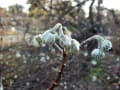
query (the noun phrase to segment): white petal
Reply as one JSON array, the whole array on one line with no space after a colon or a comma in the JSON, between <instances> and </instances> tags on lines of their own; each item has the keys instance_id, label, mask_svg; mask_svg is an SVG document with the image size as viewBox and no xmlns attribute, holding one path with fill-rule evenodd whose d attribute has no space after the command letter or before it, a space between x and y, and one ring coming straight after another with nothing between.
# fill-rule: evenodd
<instances>
[{"instance_id":1,"label":"white petal","mask_svg":"<svg viewBox=\"0 0 120 90\"><path fill-rule=\"evenodd\" d=\"M61 23L57 23L53 28L54 32L55 31L60 28L58 27L61 27L63 25Z\"/></svg>"},{"instance_id":2,"label":"white petal","mask_svg":"<svg viewBox=\"0 0 120 90\"><path fill-rule=\"evenodd\" d=\"M52 32L56 32L61 26L62 28L62 24L61 23L57 23L56 25L48 30L46 31Z\"/></svg>"},{"instance_id":3,"label":"white petal","mask_svg":"<svg viewBox=\"0 0 120 90\"><path fill-rule=\"evenodd\" d=\"M69 31L67 27L64 26L63 29L64 27L63 31L65 34L66 35L67 35L71 37L72 32Z\"/></svg>"},{"instance_id":4,"label":"white petal","mask_svg":"<svg viewBox=\"0 0 120 90\"><path fill-rule=\"evenodd\" d=\"M79 52L80 48L80 44L77 40L73 39L72 39L71 43L72 41L72 52L77 53Z\"/></svg>"},{"instance_id":5,"label":"white petal","mask_svg":"<svg viewBox=\"0 0 120 90\"><path fill-rule=\"evenodd\" d=\"M104 51L108 51L112 48L112 44L111 41L108 40L104 40L102 43L102 47Z\"/></svg>"},{"instance_id":6,"label":"white petal","mask_svg":"<svg viewBox=\"0 0 120 90\"><path fill-rule=\"evenodd\" d=\"M35 47L40 47L42 43L42 41L41 34L34 36L32 41L32 45Z\"/></svg>"},{"instance_id":7,"label":"white petal","mask_svg":"<svg viewBox=\"0 0 120 90\"><path fill-rule=\"evenodd\" d=\"M52 34L54 33L47 33L42 35L42 39L45 44L51 44L51 45L55 43L57 39L58 36L57 33Z\"/></svg>"},{"instance_id":8,"label":"white petal","mask_svg":"<svg viewBox=\"0 0 120 90\"><path fill-rule=\"evenodd\" d=\"M65 35L60 38L60 43L66 50L70 50L71 48L72 43L71 42L71 38L69 36Z\"/></svg>"},{"instance_id":9,"label":"white petal","mask_svg":"<svg viewBox=\"0 0 120 90\"><path fill-rule=\"evenodd\" d=\"M105 54L104 52L97 48L98 49L94 49L91 53L91 55L94 59L99 60L103 58L104 58Z\"/></svg>"},{"instance_id":10,"label":"white petal","mask_svg":"<svg viewBox=\"0 0 120 90\"><path fill-rule=\"evenodd\" d=\"M99 35L95 35L94 37L97 41L98 45L98 49L99 48L103 47L101 46L103 41L104 41L104 38L103 37Z\"/></svg>"}]
</instances>

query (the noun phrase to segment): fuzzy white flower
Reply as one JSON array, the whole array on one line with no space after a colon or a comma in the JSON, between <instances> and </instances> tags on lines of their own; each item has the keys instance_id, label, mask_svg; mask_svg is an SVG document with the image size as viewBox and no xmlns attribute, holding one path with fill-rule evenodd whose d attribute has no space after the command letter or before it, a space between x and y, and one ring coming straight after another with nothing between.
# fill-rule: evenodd
<instances>
[{"instance_id":1,"label":"fuzzy white flower","mask_svg":"<svg viewBox=\"0 0 120 90\"><path fill-rule=\"evenodd\" d=\"M68 51L72 50L71 49L71 44L72 46L71 39L71 38L66 35L64 36L60 39L60 41L62 46Z\"/></svg>"},{"instance_id":2,"label":"fuzzy white flower","mask_svg":"<svg viewBox=\"0 0 120 90\"><path fill-rule=\"evenodd\" d=\"M101 48L102 47L102 43L104 40L104 38L103 37L99 35L95 35L94 37L97 41L98 45L98 48Z\"/></svg>"},{"instance_id":3,"label":"fuzzy white flower","mask_svg":"<svg viewBox=\"0 0 120 90\"><path fill-rule=\"evenodd\" d=\"M102 49L105 51L110 51L108 50L112 49L112 45L111 41L107 40L104 40L102 43Z\"/></svg>"},{"instance_id":4,"label":"fuzzy white flower","mask_svg":"<svg viewBox=\"0 0 120 90\"><path fill-rule=\"evenodd\" d=\"M71 37L72 32L69 31L67 27L64 26L63 28L63 32L67 35Z\"/></svg>"},{"instance_id":5,"label":"fuzzy white flower","mask_svg":"<svg viewBox=\"0 0 120 90\"><path fill-rule=\"evenodd\" d=\"M64 34L61 26L59 29L59 41L60 45L64 47L66 50L66 51L70 52L72 43L71 40L73 39L69 36Z\"/></svg>"},{"instance_id":6,"label":"fuzzy white flower","mask_svg":"<svg viewBox=\"0 0 120 90\"><path fill-rule=\"evenodd\" d=\"M34 36L32 40L32 45L35 47L40 47L42 44L42 39L41 34Z\"/></svg>"},{"instance_id":7,"label":"fuzzy white flower","mask_svg":"<svg viewBox=\"0 0 120 90\"><path fill-rule=\"evenodd\" d=\"M105 57L105 53L100 49L97 48L95 49L91 52L91 56L96 60L100 60Z\"/></svg>"},{"instance_id":8,"label":"fuzzy white flower","mask_svg":"<svg viewBox=\"0 0 120 90\"><path fill-rule=\"evenodd\" d=\"M43 43L53 45L56 41L58 38L58 34L53 32L52 33L48 32L50 33L43 33L42 35L42 39Z\"/></svg>"},{"instance_id":9,"label":"fuzzy white flower","mask_svg":"<svg viewBox=\"0 0 120 90\"><path fill-rule=\"evenodd\" d=\"M72 49L72 52L77 53L79 52L80 48L80 44L77 40L73 39L71 40L72 44L72 47L71 45Z\"/></svg>"},{"instance_id":10,"label":"fuzzy white flower","mask_svg":"<svg viewBox=\"0 0 120 90\"><path fill-rule=\"evenodd\" d=\"M61 23L57 23L52 29L52 31L55 31L59 29L62 25Z\"/></svg>"},{"instance_id":11,"label":"fuzzy white flower","mask_svg":"<svg viewBox=\"0 0 120 90\"><path fill-rule=\"evenodd\" d=\"M59 23L57 23L54 27L44 32L41 36L43 43L47 44L51 44L51 45L55 43L58 38L58 35L56 30L59 29L60 25L61 26L63 25Z\"/></svg>"},{"instance_id":12,"label":"fuzzy white flower","mask_svg":"<svg viewBox=\"0 0 120 90\"><path fill-rule=\"evenodd\" d=\"M58 31L61 26L62 28L62 24L61 23L57 23L55 26L45 31L42 35L45 35L49 33L56 33L57 31L57 29Z\"/></svg>"}]
</instances>

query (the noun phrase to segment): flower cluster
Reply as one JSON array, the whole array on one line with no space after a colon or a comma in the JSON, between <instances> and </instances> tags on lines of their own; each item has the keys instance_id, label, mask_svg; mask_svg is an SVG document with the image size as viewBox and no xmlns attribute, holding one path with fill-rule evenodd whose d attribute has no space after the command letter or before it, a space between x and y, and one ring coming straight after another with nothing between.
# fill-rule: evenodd
<instances>
[{"instance_id":1,"label":"flower cluster","mask_svg":"<svg viewBox=\"0 0 120 90\"><path fill-rule=\"evenodd\" d=\"M98 47L94 49L91 53L91 57L92 55L93 59L98 60L100 60L104 58L105 56L105 52L110 51L108 50L112 49L112 45L111 41L108 40L99 35L95 35L93 38L97 40L98 44Z\"/></svg>"},{"instance_id":2,"label":"flower cluster","mask_svg":"<svg viewBox=\"0 0 120 90\"><path fill-rule=\"evenodd\" d=\"M80 43L76 40L72 38L67 28L62 26L62 24L58 23L53 27L54 28L49 29L42 34L41 34L34 36L32 41L33 45L33 46L38 47L39 47L43 44L53 45L57 43L63 48L65 49L65 51L69 53L74 53L72 52L77 53L78 53L80 48Z\"/></svg>"},{"instance_id":3,"label":"flower cluster","mask_svg":"<svg viewBox=\"0 0 120 90\"><path fill-rule=\"evenodd\" d=\"M71 53L78 53L80 49L80 46L84 44L82 43L84 43L92 39L96 39L98 43L98 47L94 49L91 53L91 56L96 60L104 58L105 54L105 52L110 50L112 48L112 44L111 41L108 40L99 35L96 35L82 42L81 43L81 44L76 40L71 37L71 34L67 28L60 23L57 23L54 27L49 29L42 34L41 34L34 36L32 42L33 46L38 47L39 47L43 44L52 45L57 44L61 46L66 52Z\"/></svg>"}]
</instances>

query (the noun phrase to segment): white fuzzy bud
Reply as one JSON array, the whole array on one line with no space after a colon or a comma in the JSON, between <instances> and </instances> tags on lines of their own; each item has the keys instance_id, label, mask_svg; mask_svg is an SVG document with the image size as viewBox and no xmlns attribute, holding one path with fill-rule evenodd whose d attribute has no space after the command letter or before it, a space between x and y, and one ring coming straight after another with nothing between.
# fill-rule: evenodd
<instances>
[{"instance_id":1,"label":"white fuzzy bud","mask_svg":"<svg viewBox=\"0 0 120 90\"><path fill-rule=\"evenodd\" d=\"M72 43L71 42L71 38L69 36L65 35L64 36L60 38L60 43L66 50L66 51L70 52Z\"/></svg>"},{"instance_id":2,"label":"white fuzzy bud","mask_svg":"<svg viewBox=\"0 0 120 90\"><path fill-rule=\"evenodd\" d=\"M60 28L58 27L61 27L63 25L60 23L57 23L52 29L55 31Z\"/></svg>"},{"instance_id":3,"label":"white fuzzy bud","mask_svg":"<svg viewBox=\"0 0 120 90\"><path fill-rule=\"evenodd\" d=\"M63 33L62 25L59 29L59 42L62 47L65 48L66 51L69 52L71 51L71 47L72 43L71 42L72 38L69 36Z\"/></svg>"},{"instance_id":4,"label":"white fuzzy bud","mask_svg":"<svg viewBox=\"0 0 120 90\"><path fill-rule=\"evenodd\" d=\"M102 43L102 49L105 51L110 51L108 50L112 49L112 45L111 41L107 40L104 40Z\"/></svg>"},{"instance_id":5,"label":"white fuzzy bud","mask_svg":"<svg viewBox=\"0 0 120 90\"><path fill-rule=\"evenodd\" d=\"M40 47L42 44L42 39L41 34L34 36L32 40L32 45L35 47Z\"/></svg>"},{"instance_id":6,"label":"white fuzzy bud","mask_svg":"<svg viewBox=\"0 0 120 90\"><path fill-rule=\"evenodd\" d=\"M80 48L80 44L77 40L73 39L71 40L72 44L72 47L71 45L72 49L72 52L77 53L79 52Z\"/></svg>"},{"instance_id":7,"label":"white fuzzy bud","mask_svg":"<svg viewBox=\"0 0 120 90\"><path fill-rule=\"evenodd\" d=\"M71 37L72 32L69 31L67 27L64 26L63 29L63 33L64 31L65 35L67 35Z\"/></svg>"},{"instance_id":8,"label":"white fuzzy bud","mask_svg":"<svg viewBox=\"0 0 120 90\"><path fill-rule=\"evenodd\" d=\"M100 49L96 48L97 49L94 49L91 53L92 58L96 60L100 60L104 58L105 57L105 53Z\"/></svg>"},{"instance_id":9,"label":"white fuzzy bud","mask_svg":"<svg viewBox=\"0 0 120 90\"><path fill-rule=\"evenodd\" d=\"M102 47L102 43L104 40L104 38L103 37L99 35L95 35L94 37L97 41L98 45L98 48L101 48Z\"/></svg>"},{"instance_id":10,"label":"white fuzzy bud","mask_svg":"<svg viewBox=\"0 0 120 90\"><path fill-rule=\"evenodd\" d=\"M58 37L57 33L51 32L53 33L48 32L50 33L42 34L42 37L43 43L53 45L56 41L58 38Z\"/></svg>"}]
</instances>

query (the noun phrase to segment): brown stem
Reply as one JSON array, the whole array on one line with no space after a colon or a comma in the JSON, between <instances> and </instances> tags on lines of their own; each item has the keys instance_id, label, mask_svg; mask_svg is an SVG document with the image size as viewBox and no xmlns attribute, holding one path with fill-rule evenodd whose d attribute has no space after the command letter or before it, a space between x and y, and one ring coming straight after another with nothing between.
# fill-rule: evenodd
<instances>
[{"instance_id":1,"label":"brown stem","mask_svg":"<svg viewBox=\"0 0 120 90\"><path fill-rule=\"evenodd\" d=\"M60 66L60 69L57 74L56 78L51 84L47 90L54 90L54 89L58 84L61 78L62 74L64 70L64 68L66 64L65 64L67 59L67 55L65 51L63 49L63 55L62 62Z\"/></svg>"}]
</instances>

